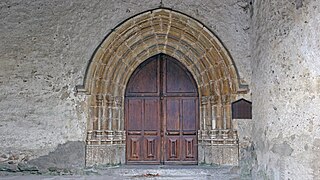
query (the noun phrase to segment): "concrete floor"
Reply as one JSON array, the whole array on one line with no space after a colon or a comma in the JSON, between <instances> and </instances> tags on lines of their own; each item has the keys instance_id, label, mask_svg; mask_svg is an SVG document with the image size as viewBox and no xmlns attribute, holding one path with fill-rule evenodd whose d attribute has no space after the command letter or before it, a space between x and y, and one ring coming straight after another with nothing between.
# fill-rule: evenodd
<instances>
[{"instance_id":1,"label":"concrete floor","mask_svg":"<svg viewBox=\"0 0 320 180\"><path fill-rule=\"evenodd\" d=\"M158 166L152 165L149 166L145 165L126 165L128 166L112 167L97 170L95 169L91 169L87 170L87 175L48 176L40 175L20 175L0 176L0 179L11 180L71 180L75 179L84 180L118 180L127 179L168 180L172 179L177 180L192 180L196 179L203 180L239 180L240 178L239 171L237 167L224 166L215 167L217 166L170 166L162 165Z\"/></svg>"}]
</instances>

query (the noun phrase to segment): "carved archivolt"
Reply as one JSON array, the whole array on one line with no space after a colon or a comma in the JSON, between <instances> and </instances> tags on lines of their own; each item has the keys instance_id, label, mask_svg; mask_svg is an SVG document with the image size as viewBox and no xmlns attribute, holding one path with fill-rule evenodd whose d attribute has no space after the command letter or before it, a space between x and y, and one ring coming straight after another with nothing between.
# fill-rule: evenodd
<instances>
[{"instance_id":1,"label":"carved archivolt","mask_svg":"<svg viewBox=\"0 0 320 180\"><path fill-rule=\"evenodd\" d=\"M123 99L127 83L131 75L138 66L142 62L155 55L162 53L173 57L186 66L193 76L197 84L201 103L200 108L200 120L199 141L203 142L226 143L235 143L235 133L232 129L231 112L231 102L235 100L236 95L241 91L236 68L228 53L218 39L211 31L198 21L188 16L178 12L163 8L148 11L130 18L117 27L110 33L97 50L88 68L84 85L82 90L88 93L90 110L88 124L88 144L124 144L125 137L124 128L124 122Z\"/></svg>"}]
</instances>

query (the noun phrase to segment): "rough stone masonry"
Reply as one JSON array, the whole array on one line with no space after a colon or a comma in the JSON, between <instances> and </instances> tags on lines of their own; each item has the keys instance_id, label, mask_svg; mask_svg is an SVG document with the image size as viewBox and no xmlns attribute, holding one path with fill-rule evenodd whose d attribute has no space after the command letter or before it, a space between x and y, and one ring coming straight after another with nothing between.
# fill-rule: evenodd
<instances>
[{"instance_id":1,"label":"rough stone masonry","mask_svg":"<svg viewBox=\"0 0 320 180\"><path fill-rule=\"evenodd\" d=\"M78 95L75 86L83 84L87 67L95 52L107 34L122 22L139 13L162 6L188 15L198 20L211 30L228 51L237 69L241 83L248 85L250 91L237 97L253 101L253 120L233 120L239 139L239 165L242 176L257 179L320 179L320 123L319 119L320 95L320 24L320 2L315 0L286 0L282 1L272 0L232 0L224 1L214 0L186 1L178 0L100 1L78 0L64 1L35 0L31 1L13 0L2 0L0 4L0 157L0 172L11 171L72 173L85 167L85 150L88 116L88 106L86 96Z\"/></svg>"}]
</instances>

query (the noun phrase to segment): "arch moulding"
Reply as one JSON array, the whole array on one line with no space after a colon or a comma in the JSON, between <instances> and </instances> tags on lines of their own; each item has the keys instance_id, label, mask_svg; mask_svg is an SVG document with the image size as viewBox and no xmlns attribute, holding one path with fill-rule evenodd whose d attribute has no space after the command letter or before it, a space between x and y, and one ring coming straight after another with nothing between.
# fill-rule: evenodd
<instances>
[{"instance_id":1,"label":"arch moulding","mask_svg":"<svg viewBox=\"0 0 320 180\"><path fill-rule=\"evenodd\" d=\"M98 164L121 164L125 162L125 140L123 100L127 82L134 71L142 62L155 55L162 53L173 57L181 62L192 74L197 84L200 101L200 127L198 134L199 163L232 164L238 164L238 143L237 132L233 129L231 115L231 102L235 101L237 94L245 92L240 83L236 68L229 54L217 37L206 27L198 21L182 13L168 9L160 8L141 13L125 21L115 28L98 47L88 67L82 88L78 88L78 92L86 92L89 108L87 129L86 166Z\"/></svg>"}]
</instances>

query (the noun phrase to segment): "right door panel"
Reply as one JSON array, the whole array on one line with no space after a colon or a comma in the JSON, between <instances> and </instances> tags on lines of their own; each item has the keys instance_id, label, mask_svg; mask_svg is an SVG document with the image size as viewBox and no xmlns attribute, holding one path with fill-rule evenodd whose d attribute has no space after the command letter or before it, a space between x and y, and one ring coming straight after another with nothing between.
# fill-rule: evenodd
<instances>
[{"instance_id":1,"label":"right door panel","mask_svg":"<svg viewBox=\"0 0 320 180\"><path fill-rule=\"evenodd\" d=\"M165 125L165 144L164 149L165 153L164 162L166 164L197 164L197 122L196 124L197 115L198 99L195 97L165 97L163 105Z\"/></svg>"}]
</instances>

